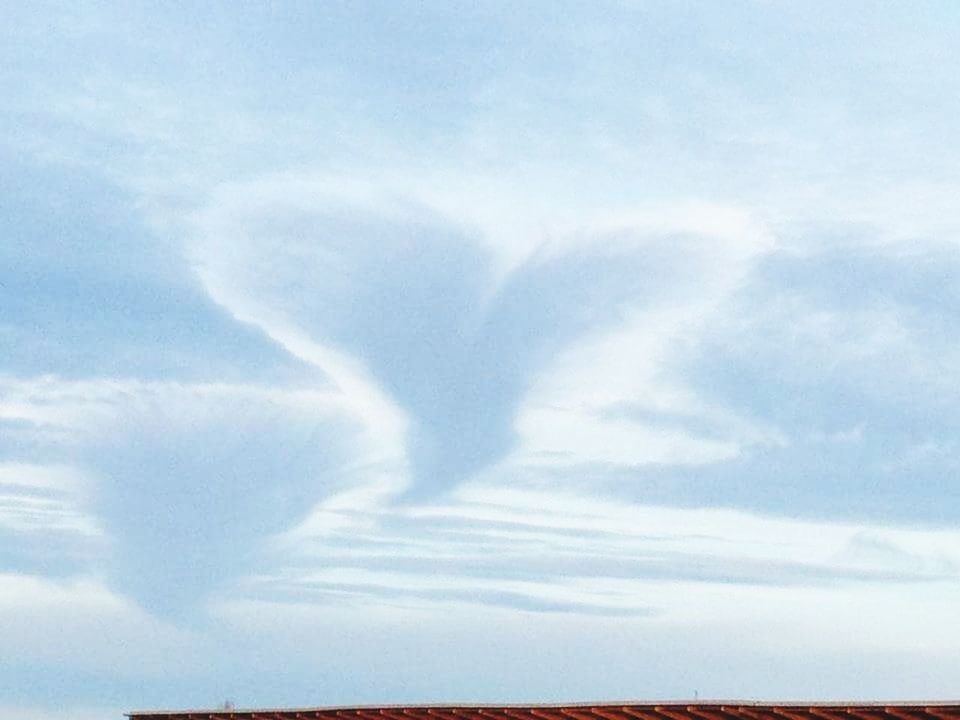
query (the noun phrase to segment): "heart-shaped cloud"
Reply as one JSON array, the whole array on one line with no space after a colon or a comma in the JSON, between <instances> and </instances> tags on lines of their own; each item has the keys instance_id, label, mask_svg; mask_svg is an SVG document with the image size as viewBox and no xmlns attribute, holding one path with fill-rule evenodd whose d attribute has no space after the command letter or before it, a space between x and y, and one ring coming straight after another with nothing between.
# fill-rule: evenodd
<instances>
[{"instance_id":1,"label":"heart-shaped cloud","mask_svg":"<svg viewBox=\"0 0 960 720\"><path fill-rule=\"evenodd\" d=\"M670 373L669 360L676 345L688 342L715 307L734 290L758 255L769 248L769 239L747 215L729 209L699 206L585 216L580 223L526 242L525 253L503 242L493 219L460 221L447 193L407 194L355 181L283 176L224 187L195 219L194 264L208 292L239 319L254 323L293 353L322 369L355 403L383 443L385 453L403 453L410 466L409 491L422 496L445 491L525 445L533 455L562 451L590 459L632 463L710 461L737 453L738 437L698 439L688 430L644 432L658 414L706 416L729 426L729 419L699 404ZM525 224L532 236L544 223L532 216Z\"/></svg>"}]
</instances>

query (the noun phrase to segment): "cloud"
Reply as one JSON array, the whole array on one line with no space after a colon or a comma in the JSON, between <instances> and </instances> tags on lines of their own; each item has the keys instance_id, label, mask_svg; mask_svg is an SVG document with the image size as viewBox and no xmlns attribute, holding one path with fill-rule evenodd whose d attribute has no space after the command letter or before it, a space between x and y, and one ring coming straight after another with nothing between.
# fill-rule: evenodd
<instances>
[{"instance_id":1,"label":"cloud","mask_svg":"<svg viewBox=\"0 0 960 720\"><path fill-rule=\"evenodd\" d=\"M576 614L669 615L681 608L682 585L701 585L712 592L736 586L730 593L763 597L766 588L795 588L797 592L864 592L876 584L915 586L956 583L960 572L960 537L953 530L915 530L893 526L796 520L731 510L640 505L596 497L594 491L560 491L552 484L536 489L517 489L509 474L461 486L445 504L327 508L293 532L275 566L239 585L237 590L248 597L317 603L326 607L432 607L438 604L489 606L504 605L523 611L563 611ZM708 617L712 606L706 603L699 612Z\"/></svg>"},{"instance_id":2,"label":"cloud","mask_svg":"<svg viewBox=\"0 0 960 720\"><path fill-rule=\"evenodd\" d=\"M96 490L89 477L71 466L14 462L0 462L0 565L7 571L18 569L29 571L41 568L47 573L56 576L86 567L110 549L111 541L98 518L92 513L90 500Z\"/></svg>"},{"instance_id":3,"label":"cloud","mask_svg":"<svg viewBox=\"0 0 960 720\"><path fill-rule=\"evenodd\" d=\"M748 4L719 13L708 3L682 9L605 3L600 9L378 8L131 10L107 13L94 5L66 15L16 8L0 56L0 86L8 99L0 141L0 373L0 549L3 628L35 654L2 661L19 713L68 686L97 706L124 697L222 699L224 685L294 705L310 692L332 701L590 696L777 694L808 697L857 693L937 695L955 674L958 538L956 532L956 187L950 176L954 113L948 23L936 12L864 17L855 10ZM137 676L133 647L146 653L151 672Z\"/></svg>"},{"instance_id":4,"label":"cloud","mask_svg":"<svg viewBox=\"0 0 960 720\"><path fill-rule=\"evenodd\" d=\"M254 563L259 543L300 520L319 498L389 476L394 485L402 480L402 466L389 465L350 404L335 389L285 388L251 385L158 383L130 380L65 381L50 377L20 381L7 379L0 393L0 408L6 417L21 421L23 439L7 451L52 456L93 480L80 506L84 516L117 542L96 555L95 564L147 607L169 613L193 605L220 582Z\"/></svg>"},{"instance_id":5,"label":"cloud","mask_svg":"<svg viewBox=\"0 0 960 720\"><path fill-rule=\"evenodd\" d=\"M523 612L495 607L459 607L455 604L407 608L385 603L327 605L234 601L217 609L219 619L249 647L256 647L263 668L282 663L290 674L307 673L331 702L358 702L371 697L398 701L524 701L532 697L587 698L685 697L695 690L705 697L777 698L787 696L813 699L838 696L854 684L857 697L943 697L942 686L957 663L949 648L954 639L949 619L957 585L894 588L882 583L843 589L758 588L710 584L665 582L645 585L646 596L673 606L672 614L635 617ZM889 635L876 630L889 620L891 610L906 623ZM932 598L925 613L912 612L920 593ZM936 659L945 665L912 669L921 658ZM475 682L481 672L488 682Z\"/></svg>"},{"instance_id":6,"label":"cloud","mask_svg":"<svg viewBox=\"0 0 960 720\"><path fill-rule=\"evenodd\" d=\"M704 334L696 352L686 358L682 371L689 384L704 401L724 407L750 407L753 415L779 430L788 443L771 445L732 465L712 468L711 474L687 473L674 484L675 497L705 495L722 483L728 503L783 513L933 523L950 527L949 493L943 492L953 461L950 438L955 421L951 359L956 352L951 335L955 320L944 273L956 263L956 253L937 241L911 247L865 244L859 234L847 242L796 253L786 249L767 255ZM824 444L816 439L850 432L859 427L851 441ZM931 442L944 451L920 459L913 450ZM913 457L912 471L901 462Z\"/></svg>"},{"instance_id":7,"label":"cloud","mask_svg":"<svg viewBox=\"0 0 960 720\"><path fill-rule=\"evenodd\" d=\"M642 396L653 410L722 417L723 411L701 408L677 380L666 379L673 344L694 342L699 328L772 243L762 227L746 213L723 207L694 206L586 219L553 238L529 239L518 255L492 217L468 212L473 225L445 216L437 207L452 207L449 194L423 189L424 198L405 196L386 184L285 175L221 187L212 203L196 216L191 256L208 292L238 319L254 323L293 354L325 371L379 429L377 434L410 454L415 494L446 489L504 456L517 441L534 454L549 454L557 444L579 454L577 461L602 459L605 453L619 463L713 461L737 455L738 440L691 437L677 428L644 427L638 423L597 420L606 410L576 393L606 393L611 404ZM537 227L535 215L522 223L508 217L508 228ZM572 437L585 442L593 436L595 448L572 448ZM541 429L541 440L528 438L535 428Z\"/></svg>"},{"instance_id":8,"label":"cloud","mask_svg":"<svg viewBox=\"0 0 960 720\"><path fill-rule=\"evenodd\" d=\"M324 371L378 436L383 451L410 459L412 491L398 504L388 479L321 499L302 520L273 537L274 565L236 585L244 594L319 602L474 603L578 612L655 613L665 608L643 601L645 584L663 578L704 583L813 587L875 582L916 583L952 579L958 566L949 532L915 556L895 527L875 520L790 520L772 498L794 474L778 478L783 460L811 453L810 445L859 427L850 440L817 451L854 456L871 435L857 416L838 425L797 426L794 418L704 384L701 361L717 343L731 343L748 358L757 344L738 328L754 316L740 306L790 254L753 214L735 208L701 204L611 210L582 208L579 223L554 221L549 233L517 250L504 246L493 215L474 212L458 223L455 203L414 174L410 182L420 195L405 195L382 183L285 175L221 187L214 202L196 216L194 262L208 292L239 319L256 324L285 348ZM775 301L751 297L750 307L776 312ZM782 332L804 333L804 325L776 320ZM538 220L511 217L509 226L534 228ZM600 503L589 521L574 510ZM832 306L836 317L848 322L848 308ZM538 581L517 587L518 573ZM890 552L866 551L874 541Z\"/></svg>"},{"instance_id":9,"label":"cloud","mask_svg":"<svg viewBox=\"0 0 960 720\"><path fill-rule=\"evenodd\" d=\"M74 534L84 538L95 538L102 536L102 530L76 506L76 496L81 493L85 481L69 468L31 465L18 463L0 463L0 498L4 501L0 505L0 529L17 533L31 533Z\"/></svg>"}]
</instances>

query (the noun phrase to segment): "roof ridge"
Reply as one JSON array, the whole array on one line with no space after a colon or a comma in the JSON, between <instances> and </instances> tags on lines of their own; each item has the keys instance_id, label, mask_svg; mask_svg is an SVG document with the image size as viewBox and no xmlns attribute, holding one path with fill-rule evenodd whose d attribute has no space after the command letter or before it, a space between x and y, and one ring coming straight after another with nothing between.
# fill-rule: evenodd
<instances>
[{"instance_id":1,"label":"roof ridge","mask_svg":"<svg viewBox=\"0 0 960 720\"><path fill-rule=\"evenodd\" d=\"M678 708L687 707L710 708L722 707L781 708L787 709L820 708L878 709L887 708L913 709L920 710L924 708L950 708L960 711L960 700L927 700L911 701L897 700L859 701L839 700L809 701L779 701L728 699L697 699L616 700L543 703L503 703L457 702L377 704L341 705L304 707L236 708L214 708L179 710L136 710L125 714L131 718L146 716L186 717L192 715L248 715L254 713L313 713L352 712L388 710L488 710L502 709L521 710L579 708L650 708L663 707Z\"/></svg>"}]
</instances>

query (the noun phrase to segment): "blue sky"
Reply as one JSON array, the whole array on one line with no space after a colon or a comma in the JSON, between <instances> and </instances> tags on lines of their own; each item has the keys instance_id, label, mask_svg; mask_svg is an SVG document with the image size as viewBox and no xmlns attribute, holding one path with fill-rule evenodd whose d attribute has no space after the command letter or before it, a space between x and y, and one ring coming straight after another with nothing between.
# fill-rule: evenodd
<instances>
[{"instance_id":1,"label":"blue sky","mask_svg":"<svg viewBox=\"0 0 960 720\"><path fill-rule=\"evenodd\" d=\"M960 10L951 2L752 2L7 3L0 10L0 587L0 715L17 720L115 717L130 708L448 701L541 701L703 697L804 699L951 698L960 666L960 490L960 346L958 153Z\"/></svg>"}]
</instances>

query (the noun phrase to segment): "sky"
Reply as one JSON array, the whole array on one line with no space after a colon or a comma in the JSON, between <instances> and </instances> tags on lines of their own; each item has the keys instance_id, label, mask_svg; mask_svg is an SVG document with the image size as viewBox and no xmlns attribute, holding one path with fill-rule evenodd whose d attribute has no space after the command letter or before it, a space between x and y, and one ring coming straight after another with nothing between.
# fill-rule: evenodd
<instances>
[{"instance_id":1,"label":"sky","mask_svg":"<svg viewBox=\"0 0 960 720\"><path fill-rule=\"evenodd\" d=\"M0 715L10 720L119 719L127 709L425 702L542 702L637 699L951 699L960 669L960 284L960 7L949 1L497 2L0 2Z\"/></svg>"}]
</instances>

